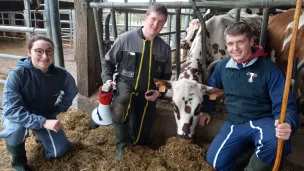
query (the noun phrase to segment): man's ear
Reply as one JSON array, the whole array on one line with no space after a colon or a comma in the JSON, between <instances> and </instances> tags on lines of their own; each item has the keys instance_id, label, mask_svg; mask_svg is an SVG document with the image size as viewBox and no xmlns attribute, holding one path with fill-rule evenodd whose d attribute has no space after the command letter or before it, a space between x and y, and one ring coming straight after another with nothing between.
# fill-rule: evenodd
<instances>
[{"instance_id":1,"label":"man's ear","mask_svg":"<svg viewBox=\"0 0 304 171\"><path fill-rule=\"evenodd\" d=\"M28 56L31 56L31 50L30 49L26 49L26 52Z\"/></svg>"},{"instance_id":2,"label":"man's ear","mask_svg":"<svg viewBox=\"0 0 304 171\"><path fill-rule=\"evenodd\" d=\"M172 87L172 85L171 81L156 79L155 77L154 80L153 78L154 82L159 89L161 88L161 90L163 85L167 91L168 88L169 89L173 88Z\"/></svg>"},{"instance_id":3,"label":"man's ear","mask_svg":"<svg viewBox=\"0 0 304 171\"><path fill-rule=\"evenodd\" d=\"M254 44L254 38L253 36L250 40L250 42L251 48Z\"/></svg>"}]
</instances>

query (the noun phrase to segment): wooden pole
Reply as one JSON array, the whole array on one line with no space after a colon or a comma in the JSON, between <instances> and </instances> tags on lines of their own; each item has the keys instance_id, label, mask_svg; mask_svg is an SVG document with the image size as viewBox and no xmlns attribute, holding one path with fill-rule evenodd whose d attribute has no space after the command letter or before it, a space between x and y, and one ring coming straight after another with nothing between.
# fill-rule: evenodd
<instances>
[{"instance_id":1,"label":"wooden pole","mask_svg":"<svg viewBox=\"0 0 304 171\"><path fill-rule=\"evenodd\" d=\"M76 17L76 31L77 29L75 54L77 69L77 83L80 94L88 97L97 90L101 80L100 73L101 75L101 67L97 39L95 25L93 14L93 9L88 7L88 3L93 0L78 0L74 2L75 11ZM101 8L98 12L99 18L101 18L102 11ZM102 35L102 32L99 34Z\"/></svg>"},{"instance_id":2,"label":"wooden pole","mask_svg":"<svg viewBox=\"0 0 304 171\"><path fill-rule=\"evenodd\" d=\"M290 48L289 52L287 69L286 80L285 85L283 98L282 103L281 113L279 122L280 124L285 122L287 105L289 92L290 90L290 83L292 74L294 57L295 51L295 47L297 35L299 21L300 11L301 13L302 0L297 0L296 8L294 16L294 24L292 32L292 38L290 44ZM279 168L282 155L283 145L283 141L282 139L278 139L278 145L276 158L274 166L272 171L278 171Z\"/></svg>"}]
</instances>

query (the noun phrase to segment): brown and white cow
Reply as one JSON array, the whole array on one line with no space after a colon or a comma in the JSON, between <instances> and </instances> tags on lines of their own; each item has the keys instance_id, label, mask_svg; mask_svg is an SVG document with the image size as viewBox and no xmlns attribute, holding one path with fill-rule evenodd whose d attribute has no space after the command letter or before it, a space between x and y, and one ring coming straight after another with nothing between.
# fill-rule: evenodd
<instances>
[{"instance_id":1,"label":"brown and white cow","mask_svg":"<svg viewBox=\"0 0 304 171\"><path fill-rule=\"evenodd\" d=\"M178 81L173 81L155 80L155 82L158 86L163 85L172 90L172 99L174 108L174 112L177 125L177 134L182 137L188 139L192 139L194 132L195 128L197 124L201 109L204 95L209 95L215 92L218 96L223 94L223 90L215 89L211 87L206 86L202 84L202 60L200 55L201 51L200 46L196 46L197 43L201 42L201 37L199 36L194 39L193 44L189 52L187 59L187 63L186 67L179 77Z\"/></svg>"},{"instance_id":2,"label":"brown and white cow","mask_svg":"<svg viewBox=\"0 0 304 171\"><path fill-rule=\"evenodd\" d=\"M286 73L290 46L291 36L294 23L294 14L296 10L292 9L285 12L269 17L267 38L266 47L269 54L271 54L272 59L275 59L275 62L279 64L285 73ZM300 63L304 58L304 47L303 43L304 37L304 9L302 9L299 21L297 36L297 40L295 48L295 58L298 58ZM299 86L299 92L300 94L297 98L300 111L303 115L304 111L304 97L303 99L304 93L304 71L302 70L299 74L298 84Z\"/></svg>"},{"instance_id":3,"label":"brown and white cow","mask_svg":"<svg viewBox=\"0 0 304 171\"><path fill-rule=\"evenodd\" d=\"M278 63L282 68L285 73L287 68L287 63L290 46L290 42L292 34L292 31L294 23L294 15L295 11L293 8L292 10L272 16L269 17L267 39L266 48L268 52L270 52L272 58L274 58L276 63ZM298 31L297 36L297 40L295 50L295 57L299 58L299 62L303 60L304 58L304 47L303 42L304 36L304 9L302 9L299 21Z\"/></svg>"},{"instance_id":4,"label":"brown and white cow","mask_svg":"<svg viewBox=\"0 0 304 171\"><path fill-rule=\"evenodd\" d=\"M205 22L207 31L206 36L206 46L207 44L206 50L207 56L206 60L208 65L214 61L222 59L223 57L227 57L225 41L224 32L227 27L235 21L235 10L233 9L226 14L214 16ZM255 40L255 44L259 43L260 30L262 21L262 17L256 14L248 14L242 10L240 16L240 20L244 22L249 23L253 29L253 33ZM198 19L192 19L187 30L187 34L184 41L181 44L181 48L189 49L192 45L193 40L197 37L201 37L200 31L198 31L201 25ZM195 45L201 47L201 41Z\"/></svg>"}]
</instances>

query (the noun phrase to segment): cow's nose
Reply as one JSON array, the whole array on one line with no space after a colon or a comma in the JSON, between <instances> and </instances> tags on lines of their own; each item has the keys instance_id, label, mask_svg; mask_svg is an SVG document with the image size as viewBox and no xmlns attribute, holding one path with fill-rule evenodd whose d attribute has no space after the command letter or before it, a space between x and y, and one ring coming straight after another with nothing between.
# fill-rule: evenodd
<instances>
[{"instance_id":1,"label":"cow's nose","mask_svg":"<svg viewBox=\"0 0 304 171\"><path fill-rule=\"evenodd\" d=\"M191 107L187 105L186 107L185 105L185 112L190 114L191 112Z\"/></svg>"},{"instance_id":2,"label":"cow's nose","mask_svg":"<svg viewBox=\"0 0 304 171\"><path fill-rule=\"evenodd\" d=\"M178 135L179 138L183 141L187 143L190 143L194 141L193 138L186 135Z\"/></svg>"}]
</instances>

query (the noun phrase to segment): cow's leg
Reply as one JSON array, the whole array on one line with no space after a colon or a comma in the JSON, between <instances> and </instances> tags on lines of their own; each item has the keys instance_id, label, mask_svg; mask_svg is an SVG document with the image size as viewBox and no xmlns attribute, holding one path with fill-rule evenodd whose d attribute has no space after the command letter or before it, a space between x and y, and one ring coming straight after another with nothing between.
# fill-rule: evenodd
<instances>
[{"instance_id":1,"label":"cow's leg","mask_svg":"<svg viewBox=\"0 0 304 171\"><path fill-rule=\"evenodd\" d=\"M244 132L243 131L248 124L246 126L245 124L239 125L233 125L228 121L226 121L221 128L218 134L213 141L210 146L207 153L207 157L206 158L208 163L213 166L216 170L232 170L236 168L237 166L237 157L241 155L245 150L248 146L249 142L249 140L243 137Z\"/></svg>"},{"instance_id":2,"label":"cow's leg","mask_svg":"<svg viewBox=\"0 0 304 171\"><path fill-rule=\"evenodd\" d=\"M274 119L272 118L263 118L263 119L252 121L250 121L250 124L251 130L247 132L249 132L249 137L251 137L254 142L255 148L255 152L252 157L248 165L245 170L252 171L250 170L255 170L264 171L271 170L275 160L277 149L277 145L278 143L277 138L275 135ZM284 141L283 148L283 152L282 156L283 158L290 154L291 152L291 147L290 140L286 140L288 141Z\"/></svg>"},{"instance_id":3,"label":"cow's leg","mask_svg":"<svg viewBox=\"0 0 304 171\"><path fill-rule=\"evenodd\" d=\"M118 92L114 99L113 99L111 107L113 112L112 116L113 124L112 124L114 132L116 139L116 146L115 159L118 160L122 160L123 158L123 149L129 142L129 117L132 107L127 108L129 107L127 106L132 106L132 100L134 95L130 95L132 94L127 92L132 92L132 91L131 87L127 84L123 82L117 82L117 86Z\"/></svg>"}]
</instances>

